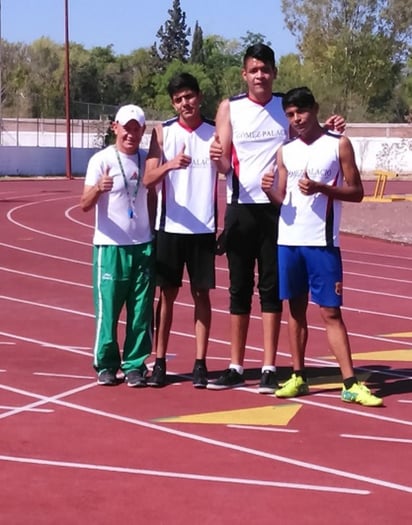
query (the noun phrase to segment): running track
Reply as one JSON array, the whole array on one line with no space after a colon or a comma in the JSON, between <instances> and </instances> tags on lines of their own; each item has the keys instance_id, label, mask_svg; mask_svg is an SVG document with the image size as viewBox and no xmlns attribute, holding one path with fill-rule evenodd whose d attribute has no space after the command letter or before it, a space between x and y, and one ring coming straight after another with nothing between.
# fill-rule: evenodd
<instances>
[{"instance_id":1,"label":"running track","mask_svg":"<svg viewBox=\"0 0 412 525\"><path fill-rule=\"evenodd\" d=\"M385 408L373 409L341 403L339 372L328 351L318 312L312 304L309 310L310 333L308 355L312 395L287 401L256 394L261 358L261 327L257 308L252 314L247 356L247 387L223 392L192 389L190 377L194 354L192 328L193 311L187 285L181 290L176 307L168 366L170 385L163 389L129 389L123 384L113 388L97 387L91 364L94 324L91 284L91 245L93 213L84 214L78 206L83 180L0 181L0 306L1 310L0 341L0 522L12 524L89 524L93 523L174 524L199 523L216 525L245 523L272 524L365 524L407 523L411 521L412 421L412 304L412 246L344 235L342 241L345 276L345 320L350 334L354 359L359 375L384 398ZM227 269L225 257L217 258L217 287L212 296L214 314L208 361L212 378L228 365ZM290 373L286 330L283 326L277 365L282 378Z\"/></svg>"}]
</instances>

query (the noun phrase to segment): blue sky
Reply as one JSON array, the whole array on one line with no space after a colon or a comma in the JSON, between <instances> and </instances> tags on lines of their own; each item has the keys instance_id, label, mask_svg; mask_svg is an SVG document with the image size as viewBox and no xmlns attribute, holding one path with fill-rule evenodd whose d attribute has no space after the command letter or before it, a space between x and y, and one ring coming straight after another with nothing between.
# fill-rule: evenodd
<instances>
[{"instance_id":1,"label":"blue sky","mask_svg":"<svg viewBox=\"0 0 412 525\"><path fill-rule=\"evenodd\" d=\"M69 40L82 44L87 49L97 46L106 46L112 44L115 54L127 54L140 47L150 47L156 39L156 34L160 26L169 18L168 11L172 6L173 0L69 0ZM271 42L277 57L296 51L295 40L285 27L279 0L180 0L181 9L186 13L186 24L193 30L197 19L202 28L204 36L216 34L228 39L239 39L249 31L263 34ZM64 0L0 0L1 12L1 37L7 41L29 43L45 35L57 43L64 43Z\"/></svg>"}]
</instances>

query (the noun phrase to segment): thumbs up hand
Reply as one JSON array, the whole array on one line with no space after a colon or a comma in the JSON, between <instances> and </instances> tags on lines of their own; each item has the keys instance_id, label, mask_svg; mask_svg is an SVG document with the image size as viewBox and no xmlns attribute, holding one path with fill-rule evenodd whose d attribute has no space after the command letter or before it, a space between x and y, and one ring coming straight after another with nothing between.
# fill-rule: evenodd
<instances>
[{"instance_id":1,"label":"thumbs up hand","mask_svg":"<svg viewBox=\"0 0 412 525\"><path fill-rule=\"evenodd\" d=\"M113 186L113 177L109 175L110 169L111 168L106 167L103 174L99 180L97 187L98 186L99 191L104 192L110 192Z\"/></svg>"},{"instance_id":2,"label":"thumbs up hand","mask_svg":"<svg viewBox=\"0 0 412 525\"><path fill-rule=\"evenodd\" d=\"M302 194L307 195L311 195L317 192L317 183L313 180L309 178L307 171L307 169L305 169L301 178L298 182L298 186Z\"/></svg>"},{"instance_id":3,"label":"thumbs up hand","mask_svg":"<svg viewBox=\"0 0 412 525\"><path fill-rule=\"evenodd\" d=\"M274 189L275 183L275 168L274 164L273 164L268 172L263 175L261 182L261 187L264 192L267 193Z\"/></svg>"},{"instance_id":4,"label":"thumbs up hand","mask_svg":"<svg viewBox=\"0 0 412 525\"><path fill-rule=\"evenodd\" d=\"M179 153L174 158L171 162L172 164L171 169L183 169L187 168L190 164L192 160L191 156L185 154L186 144L183 144L183 145Z\"/></svg>"},{"instance_id":5,"label":"thumbs up hand","mask_svg":"<svg viewBox=\"0 0 412 525\"><path fill-rule=\"evenodd\" d=\"M219 135L216 133L214 133L213 138L213 140L210 146L210 157L212 161L219 161L223 154L223 148L221 144Z\"/></svg>"}]
</instances>

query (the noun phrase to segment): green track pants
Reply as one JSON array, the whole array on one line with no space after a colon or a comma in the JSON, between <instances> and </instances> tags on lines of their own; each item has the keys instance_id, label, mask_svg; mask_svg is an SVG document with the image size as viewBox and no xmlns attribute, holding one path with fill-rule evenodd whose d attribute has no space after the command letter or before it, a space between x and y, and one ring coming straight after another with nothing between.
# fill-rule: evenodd
<instances>
[{"instance_id":1,"label":"green track pants","mask_svg":"<svg viewBox=\"0 0 412 525\"><path fill-rule=\"evenodd\" d=\"M152 351L153 328L153 304L155 283L154 268L154 255L152 242L143 244L126 246L95 246L93 252L93 276L94 298L96 321L96 334L94 350L94 368L98 371L105 369L122 370L126 373L132 369L145 369L145 361ZM118 340L119 320L124 305L126 309L126 324L123 351L121 356Z\"/></svg>"}]
</instances>

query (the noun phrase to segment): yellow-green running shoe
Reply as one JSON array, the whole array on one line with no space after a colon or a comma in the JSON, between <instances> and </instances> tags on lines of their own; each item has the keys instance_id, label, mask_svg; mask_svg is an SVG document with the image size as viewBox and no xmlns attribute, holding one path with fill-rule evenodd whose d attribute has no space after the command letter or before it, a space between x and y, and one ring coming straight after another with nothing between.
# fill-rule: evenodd
<instances>
[{"instance_id":1,"label":"yellow-green running shoe","mask_svg":"<svg viewBox=\"0 0 412 525\"><path fill-rule=\"evenodd\" d=\"M380 398L372 394L368 388L366 387L364 383L355 383L349 390L343 387L341 395L341 399L345 402L354 403L358 403L364 406L375 407L382 406L384 401Z\"/></svg>"},{"instance_id":2,"label":"yellow-green running shoe","mask_svg":"<svg viewBox=\"0 0 412 525\"><path fill-rule=\"evenodd\" d=\"M289 398L307 394L309 393L309 388L307 382L303 380L302 376L297 376L293 373L290 379L285 382L282 387L276 390L275 393L276 397L283 398Z\"/></svg>"}]
</instances>

